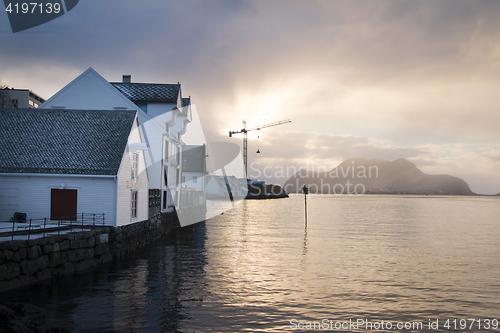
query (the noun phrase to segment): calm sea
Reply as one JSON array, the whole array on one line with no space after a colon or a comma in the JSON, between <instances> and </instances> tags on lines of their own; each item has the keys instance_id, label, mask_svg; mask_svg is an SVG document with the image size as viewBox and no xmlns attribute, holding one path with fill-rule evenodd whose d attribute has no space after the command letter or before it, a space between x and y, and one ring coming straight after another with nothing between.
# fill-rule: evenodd
<instances>
[{"instance_id":1,"label":"calm sea","mask_svg":"<svg viewBox=\"0 0 500 333\"><path fill-rule=\"evenodd\" d=\"M29 302L46 308L59 323L75 332L269 332L306 331L310 328L327 331L352 332L447 332L451 331L492 332L500 316L500 197L346 196L309 195L308 200L308 225L304 224L304 195L292 195L289 199L245 201L223 214L202 223L180 230L145 249L91 272L41 285L28 291L2 295L3 300Z\"/></svg>"}]
</instances>

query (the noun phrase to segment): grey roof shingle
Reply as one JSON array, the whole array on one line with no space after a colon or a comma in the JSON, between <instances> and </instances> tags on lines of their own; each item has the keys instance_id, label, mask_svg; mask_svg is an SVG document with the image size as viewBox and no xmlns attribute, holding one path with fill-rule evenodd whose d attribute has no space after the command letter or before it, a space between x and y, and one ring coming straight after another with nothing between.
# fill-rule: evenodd
<instances>
[{"instance_id":1,"label":"grey roof shingle","mask_svg":"<svg viewBox=\"0 0 500 333\"><path fill-rule=\"evenodd\" d=\"M185 107L190 105L190 97L186 98L182 98L182 107Z\"/></svg>"},{"instance_id":2,"label":"grey roof shingle","mask_svg":"<svg viewBox=\"0 0 500 333\"><path fill-rule=\"evenodd\" d=\"M132 83L110 82L114 87L119 90L122 94L133 102L177 102L180 89L180 84L160 84L138 83Z\"/></svg>"},{"instance_id":3,"label":"grey roof shingle","mask_svg":"<svg viewBox=\"0 0 500 333\"><path fill-rule=\"evenodd\" d=\"M205 160L206 154L204 145L186 145L182 152L183 165L182 166L182 171L187 172L205 172Z\"/></svg>"},{"instance_id":4,"label":"grey roof shingle","mask_svg":"<svg viewBox=\"0 0 500 333\"><path fill-rule=\"evenodd\" d=\"M116 175L118 171L131 129L136 115L136 111L126 110L75 110L53 109L0 109L0 125L2 129L0 133L0 173L76 174L97 175Z\"/></svg>"}]
</instances>

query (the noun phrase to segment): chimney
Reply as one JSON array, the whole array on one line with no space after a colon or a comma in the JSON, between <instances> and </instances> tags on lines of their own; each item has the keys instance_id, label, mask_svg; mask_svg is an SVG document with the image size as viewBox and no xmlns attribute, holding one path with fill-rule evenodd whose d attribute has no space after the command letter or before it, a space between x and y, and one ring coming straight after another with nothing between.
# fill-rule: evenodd
<instances>
[{"instance_id":1,"label":"chimney","mask_svg":"<svg viewBox=\"0 0 500 333\"><path fill-rule=\"evenodd\" d=\"M123 75L123 77L122 82L125 83L131 83L131 75Z\"/></svg>"}]
</instances>

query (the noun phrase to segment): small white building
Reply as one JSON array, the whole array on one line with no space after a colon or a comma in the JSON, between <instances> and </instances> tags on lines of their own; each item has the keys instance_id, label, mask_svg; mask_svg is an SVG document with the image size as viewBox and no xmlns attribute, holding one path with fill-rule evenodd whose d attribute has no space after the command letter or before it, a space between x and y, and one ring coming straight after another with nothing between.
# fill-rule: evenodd
<instances>
[{"instance_id":1,"label":"small white building","mask_svg":"<svg viewBox=\"0 0 500 333\"><path fill-rule=\"evenodd\" d=\"M0 200L0 221L8 221L15 212L26 213L28 219L48 218L52 220L67 219L71 220L82 214L105 214L105 225L120 226L148 219L148 175L145 156L146 149L137 110L90 110L40 109L0 109Z\"/></svg>"},{"instance_id":2,"label":"small white building","mask_svg":"<svg viewBox=\"0 0 500 333\"><path fill-rule=\"evenodd\" d=\"M137 112L146 146L146 163L149 173L148 190L161 190L161 211L166 212L171 211L180 201L181 172L182 168L182 136L191 120L191 107L190 98L182 98L181 84L132 83L130 75L124 75L122 82L109 82L100 75L90 67L39 107L47 109L56 108L95 110L133 110Z\"/></svg>"}]
</instances>

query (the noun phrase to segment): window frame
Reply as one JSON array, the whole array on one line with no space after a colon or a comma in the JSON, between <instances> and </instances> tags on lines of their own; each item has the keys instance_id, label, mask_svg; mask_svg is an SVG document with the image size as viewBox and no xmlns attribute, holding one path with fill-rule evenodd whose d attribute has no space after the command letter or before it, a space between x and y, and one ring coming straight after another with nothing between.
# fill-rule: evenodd
<instances>
[{"instance_id":1,"label":"window frame","mask_svg":"<svg viewBox=\"0 0 500 333\"><path fill-rule=\"evenodd\" d=\"M132 152L131 161L131 179L136 179L138 178L139 160L139 153L137 152Z\"/></svg>"},{"instance_id":2,"label":"window frame","mask_svg":"<svg viewBox=\"0 0 500 333\"><path fill-rule=\"evenodd\" d=\"M137 206L138 198L138 190L132 190L131 193L131 219L136 219L138 216L138 204Z\"/></svg>"}]
</instances>

